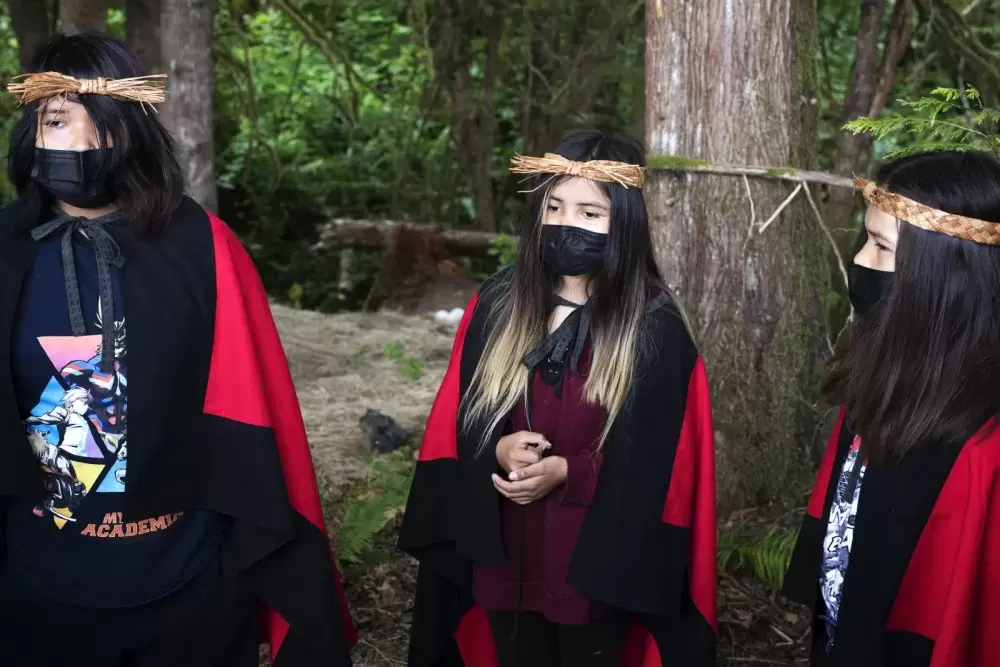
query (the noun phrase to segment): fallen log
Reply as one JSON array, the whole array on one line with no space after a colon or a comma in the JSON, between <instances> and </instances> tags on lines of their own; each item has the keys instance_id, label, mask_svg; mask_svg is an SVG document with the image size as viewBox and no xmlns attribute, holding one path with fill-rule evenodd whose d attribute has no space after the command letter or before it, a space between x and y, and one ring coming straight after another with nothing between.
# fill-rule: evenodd
<instances>
[{"instance_id":1,"label":"fallen log","mask_svg":"<svg viewBox=\"0 0 1000 667\"><path fill-rule=\"evenodd\" d=\"M392 238L401 231L410 231L425 235L431 235L452 256L486 256L498 234L472 230L459 230L438 225L386 220L335 219L320 226L318 240L313 246L313 250L318 252L349 248L380 248L390 245Z\"/></svg>"}]
</instances>

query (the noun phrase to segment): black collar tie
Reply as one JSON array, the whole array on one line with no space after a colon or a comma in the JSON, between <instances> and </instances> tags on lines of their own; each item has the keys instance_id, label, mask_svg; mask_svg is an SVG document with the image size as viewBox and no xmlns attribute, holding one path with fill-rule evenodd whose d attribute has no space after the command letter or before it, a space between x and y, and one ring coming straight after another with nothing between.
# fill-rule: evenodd
<instances>
[{"instance_id":1,"label":"black collar tie","mask_svg":"<svg viewBox=\"0 0 1000 667\"><path fill-rule=\"evenodd\" d=\"M549 361L558 366L564 367L569 353L570 367L574 373L578 373L579 360L588 336L591 320L591 302L580 304L574 303L554 294L554 306L566 306L574 309L558 327L525 356L522 363L530 369L534 369L544 362Z\"/></svg>"},{"instance_id":2,"label":"black collar tie","mask_svg":"<svg viewBox=\"0 0 1000 667\"><path fill-rule=\"evenodd\" d=\"M104 224L121 218L120 214L115 212L92 219L71 216L60 211L55 218L32 229L31 235L36 242L64 229L61 240L61 254L70 321L73 335L78 336L86 335L86 327L82 308L73 252L73 235L79 230L93 245L97 261L102 337L101 372L111 372L114 367L115 343L114 300L110 267L122 268L124 261L119 246Z\"/></svg>"}]
</instances>

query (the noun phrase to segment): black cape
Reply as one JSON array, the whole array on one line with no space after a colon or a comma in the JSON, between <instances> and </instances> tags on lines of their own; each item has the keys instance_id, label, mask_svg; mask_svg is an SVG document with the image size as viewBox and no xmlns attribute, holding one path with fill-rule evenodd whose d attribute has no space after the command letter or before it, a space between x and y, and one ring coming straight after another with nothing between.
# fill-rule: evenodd
<instances>
[{"instance_id":1,"label":"black cape","mask_svg":"<svg viewBox=\"0 0 1000 667\"><path fill-rule=\"evenodd\" d=\"M623 667L698 666L716 664L716 543L714 449L707 381L704 368L679 313L665 300L664 305L647 314L646 331L655 354L641 361L629 403L610 431L594 501L577 540L566 581L591 598L635 614L637 621L626 643L620 663ZM450 364L427 423L399 541L400 547L420 561L409 661L412 667L459 665L482 667L496 665L496 655L485 613L471 598L471 563L504 562L498 496L490 480L496 466L494 456L474 456L484 427L462 432L460 398L466 394L489 332L489 314L507 272L488 280L467 308L457 334ZM500 435L497 431L488 440L491 452Z\"/></svg>"},{"instance_id":2,"label":"black cape","mask_svg":"<svg viewBox=\"0 0 1000 667\"><path fill-rule=\"evenodd\" d=\"M983 429L967 442L956 445L924 446L910 451L898 464L866 468L861 490L847 574L844 579L832 654L826 655L827 633L819 584L823 544L837 480L855 435L842 409L824 456L784 585L785 595L814 609L814 667L994 667L1000 664L1000 430Z\"/></svg>"},{"instance_id":3,"label":"black cape","mask_svg":"<svg viewBox=\"0 0 1000 667\"><path fill-rule=\"evenodd\" d=\"M129 332L129 467L124 516L125 522L192 509L209 509L231 518L222 549L243 583L262 600L262 613L275 667L348 666L355 632L343 598L321 512L316 479L293 384L260 278L239 240L226 225L190 199L185 199L162 234L145 242L126 229L113 231L125 262L120 274ZM15 399L9 353L22 284L38 250L17 203L0 210L0 349L7 350L0 380L0 502L9 497L41 498L42 488L38 465L27 442Z\"/></svg>"}]
</instances>

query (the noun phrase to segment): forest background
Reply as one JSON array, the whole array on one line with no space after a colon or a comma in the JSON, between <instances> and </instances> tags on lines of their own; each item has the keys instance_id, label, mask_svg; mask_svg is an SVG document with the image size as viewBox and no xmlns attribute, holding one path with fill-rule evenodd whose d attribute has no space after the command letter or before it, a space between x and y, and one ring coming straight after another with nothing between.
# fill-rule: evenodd
<instances>
[{"instance_id":1,"label":"forest background","mask_svg":"<svg viewBox=\"0 0 1000 667\"><path fill-rule=\"evenodd\" d=\"M1000 0L309 0L7 0L0 3L0 82L6 85L52 33L101 30L125 39L151 70L171 76L162 118L176 136L191 195L228 220L251 250L273 299L291 309L350 317L384 308L413 313L465 305L457 297L510 258L524 210L517 179L506 170L511 155L546 151L568 128L591 127L620 130L644 141L650 156L646 193L659 265L691 317L712 380L717 428L721 522L720 568L737 576L722 581L730 664L796 664L804 618L774 598L833 409L818 396L818 383L850 315L843 272L860 223L860 203L848 184L851 173L870 173L891 153L954 146L996 149L1000 87ZM341 557L371 584L372 572L392 570L405 626L407 576L387 549L408 482L410 447L390 458L370 459L360 486L338 494L331 520L343 525ZM422 376L433 361L403 357L402 343L390 343L382 353L410 378ZM375 642L363 659L373 664L398 664L398 645ZM12 96L0 96L0 135L7 137L19 111ZM5 175L1 176L0 201L15 196ZM370 602L385 592L359 591Z\"/></svg>"}]
</instances>

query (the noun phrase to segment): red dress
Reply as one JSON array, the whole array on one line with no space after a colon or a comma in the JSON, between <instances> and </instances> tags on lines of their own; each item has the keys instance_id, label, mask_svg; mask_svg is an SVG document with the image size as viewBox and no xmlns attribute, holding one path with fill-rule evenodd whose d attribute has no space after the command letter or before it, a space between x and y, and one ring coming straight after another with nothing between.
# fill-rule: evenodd
<instances>
[{"instance_id":1,"label":"red dress","mask_svg":"<svg viewBox=\"0 0 1000 667\"><path fill-rule=\"evenodd\" d=\"M473 570L473 596L476 602L491 611L529 610L542 613L549 621L562 624L581 625L608 613L609 609L579 593L566 583L567 571L580 529L588 512L596 487L603 456L597 450L606 415L602 406L586 403L583 399L583 389L589 367L589 349L579 358L579 374L569 364L548 373L541 369L534 371L532 380L530 421L526 415L524 400L515 407L506 432L531 431L544 435L553 446L546 454L565 457L568 463L567 481L544 498L523 506L501 497L500 508L504 548L508 560L504 565L475 564Z\"/></svg>"}]
</instances>

